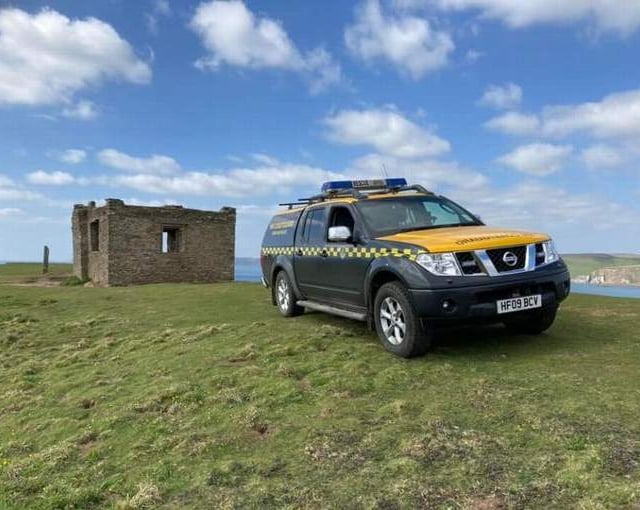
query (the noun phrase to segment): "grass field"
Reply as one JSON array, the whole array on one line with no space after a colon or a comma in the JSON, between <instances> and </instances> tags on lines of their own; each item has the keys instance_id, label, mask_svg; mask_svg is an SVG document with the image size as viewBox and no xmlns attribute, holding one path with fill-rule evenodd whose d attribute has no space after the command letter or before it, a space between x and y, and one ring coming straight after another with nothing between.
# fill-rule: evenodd
<instances>
[{"instance_id":1,"label":"grass field","mask_svg":"<svg viewBox=\"0 0 640 510\"><path fill-rule=\"evenodd\" d=\"M572 276L587 275L599 269L605 268L634 265L640 265L640 256L626 255L594 254L570 254L561 256L569 267Z\"/></svg>"},{"instance_id":2,"label":"grass field","mask_svg":"<svg viewBox=\"0 0 640 510\"><path fill-rule=\"evenodd\" d=\"M8 263L0 265L0 284L13 282L20 283L31 283L36 281L42 277L42 264L34 263ZM57 279L63 278L70 275L72 271L72 264L50 264L48 276Z\"/></svg>"},{"instance_id":3,"label":"grass field","mask_svg":"<svg viewBox=\"0 0 640 510\"><path fill-rule=\"evenodd\" d=\"M19 508L473 508L636 508L640 503L640 307L639 301L573 296L565 304L553 329L541 337L511 337L500 327L453 331L446 334L427 357L408 361L387 354L362 324L314 313L293 319L280 319L260 285L238 283L214 285L161 285L104 289L76 287L51 288L0 286L0 509Z\"/></svg>"}]
</instances>

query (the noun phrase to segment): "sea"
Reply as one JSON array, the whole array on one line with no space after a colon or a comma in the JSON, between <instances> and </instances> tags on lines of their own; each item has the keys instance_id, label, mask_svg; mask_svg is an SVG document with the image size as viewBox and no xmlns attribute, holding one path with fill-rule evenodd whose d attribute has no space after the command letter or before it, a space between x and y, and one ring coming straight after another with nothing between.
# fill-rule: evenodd
<instances>
[{"instance_id":1,"label":"sea","mask_svg":"<svg viewBox=\"0 0 640 510\"><path fill-rule=\"evenodd\" d=\"M261 282L262 273L259 258L236 258L235 263L235 281L254 282Z\"/></svg>"},{"instance_id":2,"label":"sea","mask_svg":"<svg viewBox=\"0 0 640 510\"><path fill-rule=\"evenodd\" d=\"M571 290L572 293L625 298L636 298L640 299L640 286L624 286L602 285L596 285L577 283L571 283Z\"/></svg>"}]
</instances>

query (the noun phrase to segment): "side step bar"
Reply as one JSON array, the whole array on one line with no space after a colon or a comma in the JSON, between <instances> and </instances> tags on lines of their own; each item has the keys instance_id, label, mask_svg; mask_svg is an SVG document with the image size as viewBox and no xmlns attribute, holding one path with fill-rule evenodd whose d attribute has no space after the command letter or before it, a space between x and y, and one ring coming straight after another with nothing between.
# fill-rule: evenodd
<instances>
[{"instance_id":1,"label":"side step bar","mask_svg":"<svg viewBox=\"0 0 640 510\"><path fill-rule=\"evenodd\" d=\"M328 305L311 301L298 301L296 305L306 308L321 312L327 313L359 321L367 321L367 314L343 309Z\"/></svg>"}]
</instances>

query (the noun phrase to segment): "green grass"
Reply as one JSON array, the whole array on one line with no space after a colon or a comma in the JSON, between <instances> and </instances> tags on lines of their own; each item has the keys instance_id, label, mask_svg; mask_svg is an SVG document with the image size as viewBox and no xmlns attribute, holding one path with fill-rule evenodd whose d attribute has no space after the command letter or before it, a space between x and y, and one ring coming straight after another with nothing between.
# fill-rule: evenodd
<instances>
[{"instance_id":1,"label":"green grass","mask_svg":"<svg viewBox=\"0 0 640 510\"><path fill-rule=\"evenodd\" d=\"M9 263L0 265L0 283L31 283L36 281L43 276L42 271L42 264L38 263ZM53 263L55 264L50 264L48 276L58 279L68 276L72 273L72 264Z\"/></svg>"},{"instance_id":2,"label":"green grass","mask_svg":"<svg viewBox=\"0 0 640 510\"><path fill-rule=\"evenodd\" d=\"M362 324L314 313L291 319L280 318L261 286L239 283L212 285L159 285L108 289L73 287L48 288L0 286L0 508L477 508L636 508L640 503L640 301L572 296L561 310L556 324L546 335L513 337L497 326L447 332L427 357L408 361L389 355Z\"/></svg>"},{"instance_id":3,"label":"green grass","mask_svg":"<svg viewBox=\"0 0 640 510\"><path fill-rule=\"evenodd\" d=\"M572 276L587 275L597 270L604 268L624 266L635 265L640 265L640 256L626 255L594 254L571 254L567 255L562 255L562 257L569 267Z\"/></svg>"}]
</instances>

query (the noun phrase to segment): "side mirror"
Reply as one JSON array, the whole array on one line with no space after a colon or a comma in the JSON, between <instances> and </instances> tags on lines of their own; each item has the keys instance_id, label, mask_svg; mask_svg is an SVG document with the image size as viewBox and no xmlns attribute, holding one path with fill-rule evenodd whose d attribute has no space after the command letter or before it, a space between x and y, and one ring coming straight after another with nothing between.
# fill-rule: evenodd
<instances>
[{"instance_id":1,"label":"side mirror","mask_svg":"<svg viewBox=\"0 0 640 510\"><path fill-rule=\"evenodd\" d=\"M332 242L345 242L349 240L352 236L352 232L348 227L344 226L335 226L329 228L328 233L328 240Z\"/></svg>"}]
</instances>

